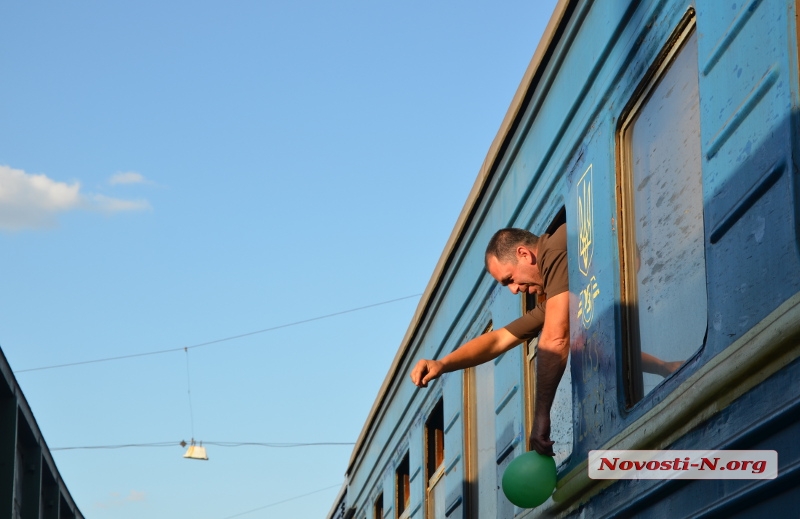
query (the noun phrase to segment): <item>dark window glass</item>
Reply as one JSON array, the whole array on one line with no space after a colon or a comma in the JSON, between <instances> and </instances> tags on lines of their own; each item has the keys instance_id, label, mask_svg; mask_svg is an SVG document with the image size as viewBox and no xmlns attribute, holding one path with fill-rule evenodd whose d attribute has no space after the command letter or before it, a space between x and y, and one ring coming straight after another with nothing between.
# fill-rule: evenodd
<instances>
[{"instance_id":1,"label":"dark window glass","mask_svg":"<svg viewBox=\"0 0 800 519\"><path fill-rule=\"evenodd\" d=\"M396 487L397 503L396 505L398 517L408 510L410 503L410 473L409 454L407 453L401 461L396 470Z\"/></svg>"}]
</instances>

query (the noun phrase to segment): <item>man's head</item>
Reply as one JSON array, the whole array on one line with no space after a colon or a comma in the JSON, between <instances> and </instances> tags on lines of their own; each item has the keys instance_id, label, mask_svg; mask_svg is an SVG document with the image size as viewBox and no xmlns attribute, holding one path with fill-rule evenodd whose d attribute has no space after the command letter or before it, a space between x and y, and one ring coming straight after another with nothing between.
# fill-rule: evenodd
<instances>
[{"instance_id":1,"label":"man's head","mask_svg":"<svg viewBox=\"0 0 800 519\"><path fill-rule=\"evenodd\" d=\"M539 237L528 231L516 228L506 228L496 232L491 239L487 247L485 257L486 268L495 280L507 287L515 294L522 292L531 293L543 293L543 281L538 266L537 258Z\"/></svg>"}]
</instances>

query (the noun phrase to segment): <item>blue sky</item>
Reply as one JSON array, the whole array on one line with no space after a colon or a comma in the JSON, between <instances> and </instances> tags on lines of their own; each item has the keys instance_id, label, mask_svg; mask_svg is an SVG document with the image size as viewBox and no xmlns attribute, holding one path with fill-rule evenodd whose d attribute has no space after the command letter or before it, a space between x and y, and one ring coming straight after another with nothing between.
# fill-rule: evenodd
<instances>
[{"instance_id":1,"label":"blue sky","mask_svg":"<svg viewBox=\"0 0 800 519\"><path fill-rule=\"evenodd\" d=\"M0 346L14 370L184 347L422 293L556 3L544 2L222 2L6 2L0 9L0 242ZM350 445L285 448L208 446L209 462L184 461L179 440L227 442L355 442L416 307L418 296L389 304L189 350L192 414L187 389L187 355L184 351L16 374L50 448L175 441L171 447L53 451L59 470L84 515L94 518L320 518L330 510L352 449ZM313 495L270 507L262 507L317 490Z\"/></svg>"}]
</instances>

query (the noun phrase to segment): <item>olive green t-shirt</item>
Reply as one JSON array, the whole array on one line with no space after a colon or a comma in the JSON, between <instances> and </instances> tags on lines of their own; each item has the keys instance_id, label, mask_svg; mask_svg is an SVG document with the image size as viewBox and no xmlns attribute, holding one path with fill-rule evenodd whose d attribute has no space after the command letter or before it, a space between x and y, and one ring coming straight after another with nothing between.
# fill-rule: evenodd
<instances>
[{"instance_id":1,"label":"olive green t-shirt","mask_svg":"<svg viewBox=\"0 0 800 519\"><path fill-rule=\"evenodd\" d=\"M543 288L545 299L521 317L510 323L505 328L519 339L528 340L536 336L542 328L544 322L547 299L569 290L566 233L566 224L562 224L551 235L543 234L539 239L537 260L543 280Z\"/></svg>"}]
</instances>

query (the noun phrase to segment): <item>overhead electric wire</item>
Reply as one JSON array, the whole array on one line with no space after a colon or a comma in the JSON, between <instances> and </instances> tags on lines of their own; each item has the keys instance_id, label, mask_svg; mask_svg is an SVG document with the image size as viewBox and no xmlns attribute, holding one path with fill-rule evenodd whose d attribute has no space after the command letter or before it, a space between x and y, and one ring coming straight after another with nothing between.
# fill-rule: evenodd
<instances>
[{"instance_id":1,"label":"overhead electric wire","mask_svg":"<svg viewBox=\"0 0 800 519\"><path fill-rule=\"evenodd\" d=\"M187 389L189 404L190 416L192 439L194 442L194 431L193 408L191 392L191 383L189 365L189 358L188 349L184 348L186 355L186 362L187 384Z\"/></svg>"},{"instance_id":2,"label":"overhead electric wire","mask_svg":"<svg viewBox=\"0 0 800 519\"><path fill-rule=\"evenodd\" d=\"M260 330L223 338L188 346L133 354L82 361L18 370L14 371L15 374L52 369L119 360L145 356L156 355L187 350L220 343L293 326L354 312L421 296L423 294L416 294L407 296L346 310L302 320L267 328Z\"/></svg>"},{"instance_id":3,"label":"overhead electric wire","mask_svg":"<svg viewBox=\"0 0 800 519\"><path fill-rule=\"evenodd\" d=\"M354 446L354 442L279 442L234 442L202 441L202 445L211 445L223 447L232 447L255 446L274 448L291 448L321 446ZM131 448L186 446L186 442L171 441L169 442L158 442L129 444L107 445L80 446L49 448L50 451L78 450L114 449Z\"/></svg>"},{"instance_id":4,"label":"overhead electric wire","mask_svg":"<svg viewBox=\"0 0 800 519\"><path fill-rule=\"evenodd\" d=\"M319 442L297 443L275 443L253 442L224 442L204 441L203 444L227 447L258 446L276 448L290 448L299 447L322 446L354 446L356 442Z\"/></svg>"},{"instance_id":5,"label":"overhead electric wire","mask_svg":"<svg viewBox=\"0 0 800 519\"><path fill-rule=\"evenodd\" d=\"M158 442L138 444L103 445L97 446L77 446L71 447L49 448L48 451L74 450L91 449L117 449L135 447L170 447L179 446L180 442L173 442Z\"/></svg>"},{"instance_id":6,"label":"overhead electric wire","mask_svg":"<svg viewBox=\"0 0 800 519\"><path fill-rule=\"evenodd\" d=\"M238 517L257 511L261 510L291 501L299 499L305 497L334 488L341 487L342 485L340 482L339 484L333 485L320 489L304 494L285 499L284 500L273 503L257 508L256 508L243 512L223 518L224 519L232 519Z\"/></svg>"}]
</instances>

